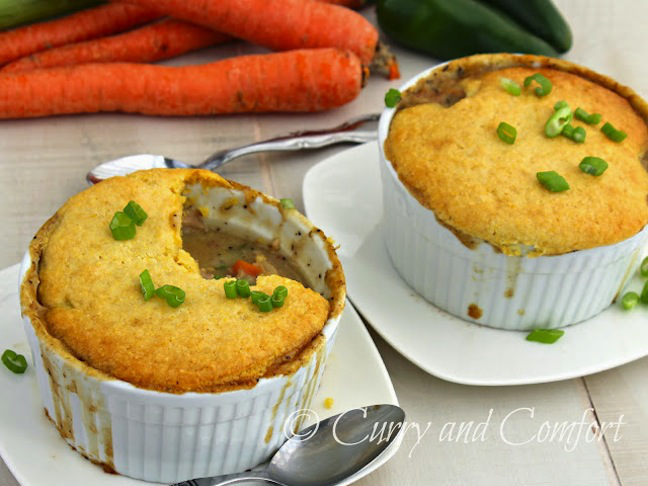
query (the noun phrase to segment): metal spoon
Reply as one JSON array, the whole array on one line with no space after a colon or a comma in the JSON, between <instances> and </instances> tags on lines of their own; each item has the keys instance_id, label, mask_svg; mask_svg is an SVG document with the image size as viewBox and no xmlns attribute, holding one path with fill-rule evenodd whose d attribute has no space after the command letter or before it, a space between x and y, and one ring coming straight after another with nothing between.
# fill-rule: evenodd
<instances>
[{"instance_id":1,"label":"metal spoon","mask_svg":"<svg viewBox=\"0 0 648 486\"><path fill-rule=\"evenodd\" d=\"M328 418L301 431L286 442L273 457L265 470L190 480L172 486L223 486L248 481L262 481L281 486L332 486L341 482L363 469L381 455L403 430L405 418L405 413L400 407L392 405L374 405L353 410Z\"/></svg>"},{"instance_id":2,"label":"metal spoon","mask_svg":"<svg viewBox=\"0 0 648 486\"><path fill-rule=\"evenodd\" d=\"M124 157L100 164L89 172L86 176L87 183L94 184L112 176L123 175L139 170L158 168L188 168L193 167L206 169L214 171L235 158L254 153L269 151L289 151L320 148L326 146L341 143L363 143L375 140L377 136L377 130L370 130L358 131L357 129L369 122L376 122L380 114L369 114L350 120L339 126L329 129L310 131L300 131L243 146L214 153L201 163L195 166L176 160L159 155L143 154Z\"/></svg>"}]
</instances>

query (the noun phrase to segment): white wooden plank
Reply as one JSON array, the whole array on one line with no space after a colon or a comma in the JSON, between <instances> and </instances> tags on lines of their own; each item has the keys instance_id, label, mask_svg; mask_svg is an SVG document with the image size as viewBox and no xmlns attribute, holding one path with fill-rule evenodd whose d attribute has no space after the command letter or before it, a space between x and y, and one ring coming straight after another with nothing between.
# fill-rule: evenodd
<instances>
[{"instance_id":1,"label":"white wooden plank","mask_svg":"<svg viewBox=\"0 0 648 486\"><path fill-rule=\"evenodd\" d=\"M430 376L413 365L372 332L392 378L401 404L408 414L407 419L421 424L432 423L427 435L416 445L417 435L413 432L408 433L396 457L384 467L362 481L358 485L382 484L399 485L427 484L455 486L537 486L541 485L598 486L619 484L613 472L606 468L604 458L605 453L596 442L586 442L584 434L573 450L567 440L541 441L542 423L580 422L585 413L587 422L594 418L586 412L590 404L580 379L551 384L515 387L468 387L445 382ZM493 414L487 430L486 439L454 442L441 439L440 435L446 424L474 421L478 423L486 420L491 409ZM521 443L530 440L535 434L540 434L537 438L524 445L511 445L506 442ZM528 411L524 408L533 408L536 414L531 418ZM504 421L504 435L499 430Z\"/></svg>"},{"instance_id":2,"label":"white wooden plank","mask_svg":"<svg viewBox=\"0 0 648 486\"><path fill-rule=\"evenodd\" d=\"M605 422L616 420L621 416L626 423L623 427L622 433L617 441L609 437L606 444L611 454L615 468L624 486L645 486L648 482L648 463L646 459L648 455L648 385L648 357L628 365L591 376L585 379L590 397L596 409L599 420Z\"/></svg>"}]
</instances>

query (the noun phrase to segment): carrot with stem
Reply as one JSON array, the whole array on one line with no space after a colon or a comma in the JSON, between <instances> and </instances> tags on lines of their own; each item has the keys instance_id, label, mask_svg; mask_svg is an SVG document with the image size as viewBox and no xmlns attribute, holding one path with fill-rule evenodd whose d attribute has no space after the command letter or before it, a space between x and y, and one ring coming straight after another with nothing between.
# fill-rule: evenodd
<instances>
[{"instance_id":1,"label":"carrot with stem","mask_svg":"<svg viewBox=\"0 0 648 486\"><path fill-rule=\"evenodd\" d=\"M35 24L0 33L0 65L8 62L37 52L67 44L104 36L127 30L135 26L143 24L162 16L154 10L136 5L121 3L111 3L93 8L86 9L62 18Z\"/></svg>"},{"instance_id":2,"label":"carrot with stem","mask_svg":"<svg viewBox=\"0 0 648 486\"><path fill-rule=\"evenodd\" d=\"M230 40L231 37L197 25L174 19L163 19L163 20L117 35L59 47L31 55L12 62L0 69L0 73L23 72L38 69L96 62L152 62L175 57L187 52L193 51Z\"/></svg>"},{"instance_id":3,"label":"carrot with stem","mask_svg":"<svg viewBox=\"0 0 648 486\"><path fill-rule=\"evenodd\" d=\"M306 48L336 47L354 52L367 67L372 61L378 44L378 33L375 27L361 15L347 8L311 0L128 0L141 6L161 11L168 15L212 28L241 39L279 51Z\"/></svg>"},{"instance_id":4,"label":"carrot with stem","mask_svg":"<svg viewBox=\"0 0 648 486\"><path fill-rule=\"evenodd\" d=\"M353 53L333 48L290 51L286 52L236 57L208 64L176 67L129 63L94 63L0 75L0 118L6 119L95 112L127 112L154 115L205 115L252 112L302 112L326 110L347 103L357 96L363 84L365 71L359 59Z\"/></svg>"}]
</instances>

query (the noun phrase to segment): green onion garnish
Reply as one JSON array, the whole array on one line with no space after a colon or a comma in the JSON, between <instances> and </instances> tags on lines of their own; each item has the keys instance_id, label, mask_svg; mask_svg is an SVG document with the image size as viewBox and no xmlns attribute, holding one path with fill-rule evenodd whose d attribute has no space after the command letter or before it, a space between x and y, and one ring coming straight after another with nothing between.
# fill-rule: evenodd
<instances>
[{"instance_id":1,"label":"green onion garnish","mask_svg":"<svg viewBox=\"0 0 648 486\"><path fill-rule=\"evenodd\" d=\"M561 134L565 126L571 122L573 115L568 104L564 101L555 111L545 124L545 134L551 138L556 137Z\"/></svg>"},{"instance_id":2,"label":"green onion garnish","mask_svg":"<svg viewBox=\"0 0 648 486\"><path fill-rule=\"evenodd\" d=\"M611 140L618 143L622 142L627 136L627 133L620 130L615 129L611 123L607 122L602 126L601 131Z\"/></svg>"},{"instance_id":3,"label":"green onion garnish","mask_svg":"<svg viewBox=\"0 0 648 486\"><path fill-rule=\"evenodd\" d=\"M574 116L578 119L590 125L595 125L601 122L602 114L589 114L584 110L579 107L574 111Z\"/></svg>"},{"instance_id":4,"label":"green onion garnish","mask_svg":"<svg viewBox=\"0 0 648 486\"><path fill-rule=\"evenodd\" d=\"M577 143L584 143L586 136L586 132L584 128L582 127L576 127L572 135L571 139Z\"/></svg>"},{"instance_id":5,"label":"green onion garnish","mask_svg":"<svg viewBox=\"0 0 648 486\"><path fill-rule=\"evenodd\" d=\"M640 273L641 277L646 278L648 278L648 257L645 257L640 266Z\"/></svg>"},{"instance_id":6,"label":"green onion garnish","mask_svg":"<svg viewBox=\"0 0 648 486\"><path fill-rule=\"evenodd\" d=\"M275 307L283 307L284 301L288 294L288 290L285 286L281 285L276 287L272 295L272 305Z\"/></svg>"},{"instance_id":7,"label":"green onion garnish","mask_svg":"<svg viewBox=\"0 0 648 486\"><path fill-rule=\"evenodd\" d=\"M164 285L156 290L156 295L160 298L166 300L168 305L175 308L180 306L185 300L185 292L178 287L170 285Z\"/></svg>"},{"instance_id":8,"label":"green onion garnish","mask_svg":"<svg viewBox=\"0 0 648 486\"><path fill-rule=\"evenodd\" d=\"M236 291L239 296L245 298L249 297L251 294L250 286L248 281L244 279L238 279L236 282Z\"/></svg>"},{"instance_id":9,"label":"green onion garnish","mask_svg":"<svg viewBox=\"0 0 648 486\"><path fill-rule=\"evenodd\" d=\"M584 158L579 165L579 167L582 172L596 176L602 175L608 167L608 163L604 160L598 157L589 156Z\"/></svg>"},{"instance_id":10,"label":"green onion garnish","mask_svg":"<svg viewBox=\"0 0 648 486\"><path fill-rule=\"evenodd\" d=\"M235 280L229 280L225 282L224 283L224 288L225 294L228 299L236 299L238 295L237 288L237 281Z\"/></svg>"},{"instance_id":11,"label":"green onion garnish","mask_svg":"<svg viewBox=\"0 0 648 486\"><path fill-rule=\"evenodd\" d=\"M146 212L142 208L140 205L133 201L131 201L124 207L123 211L137 226L141 226L148 216Z\"/></svg>"},{"instance_id":12,"label":"green onion garnish","mask_svg":"<svg viewBox=\"0 0 648 486\"><path fill-rule=\"evenodd\" d=\"M261 312L270 312L273 308L273 304L269 295L265 294L263 295L258 297L256 301L256 304Z\"/></svg>"},{"instance_id":13,"label":"green onion garnish","mask_svg":"<svg viewBox=\"0 0 648 486\"><path fill-rule=\"evenodd\" d=\"M647 280L642 290L641 296L640 299L643 304L648 304L648 282Z\"/></svg>"},{"instance_id":14,"label":"green onion garnish","mask_svg":"<svg viewBox=\"0 0 648 486\"><path fill-rule=\"evenodd\" d=\"M515 142L517 133L516 129L512 126L505 122L501 122L497 128L497 132L499 139L508 144L512 144Z\"/></svg>"},{"instance_id":15,"label":"green onion garnish","mask_svg":"<svg viewBox=\"0 0 648 486\"><path fill-rule=\"evenodd\" d=\"M271 302L273 306L274 307L279 308L277 307L281 307L284 305L285 297L279 296L278 296L274 294L271 297Z\"/></svg>"},{"instance_id":16,"label":"green onion garnish","mask_svg":"<svg viewBox=\"0 0 648 486\"><path fill-rule=\"evenodd\" d=\"M621 306L622 304L623 309L628 310L632 309L639 303L640 297L636 292L627 292L623 297L621 301Z\"/></svg>"},{"instance_id":17,"label":"green onion garnish","mask_svg":"<svg viewBox=\"0 0 648 486\"><path fill-rule=\"evenodd\" d=\"M548 95L552 89L552 82L543 75L539 73L535 73L524 80L524 86L527 87L535 80L540 86L535 88L536 95L540 97Z\"/></svg>"},{"instance_id":18,"label":"green onion garnish","mask_svg":"<svg viewBox=\"0 0 648 486\"><path fill-rule=\"evenodd\" d=\"M291 198L283 198L281 199L280 200L280 205L285 209L296 209L294 202Z\"/></svg>"},{"instance_id":19,"label":"green onion garnish","mask_svg":"<svg viewBox=\"0 0 648 486\"><path fill-rule=\"evenodd\" d=\"M259 299L268 295L263 292L259 291L252 291L251 294L251 302L256 305L257 305Z\"/></svg>"},{"instance_id":20,"label":"green onion garnish","mask_svg":"<svg viewBox=\"0 0 648 486\"><path fill-rule=\"evenodd\" d=\"M285 286L281 285L280 285L276 287L273 292L273 295L283 296L285 298L288 294L288 290Z\"/></svg>"},{"instance_id":21,"label":"green onion garnish","mask_svg":"<svg viewBox=\"0 0 648 486\"><path fill-rule=\"evenodd\" d=\"M109 225L113 238L120 241L129 240L135 237L136 231L135 223L123 212L116 212Z\"/></svg>"},{"instance_id":22,"label":"green onion garnish","mask_svg":"<svg viewBox=\"0 0 648 486\"><path fill-rule=\"evenodd\" d=\"M139 276L141 289L145 300L146 302L156 294L156 290L151 276L148 270L144 270Z\"/></svg>"},{"instance_id":23,"label":"green onion garnish","mask_svg":"<svg viewBox=\"0 0 648 486\"><path fill-rule=\"evenodd\" d=\"M25 372L27 368L27 363L26 358L22 354L18 354L10 349L8 349L3 352L1 359L5 366L11 371L16 374L21 374Z\"/></svg>"},{"instance_id":24,"label":"green onion garnish","mask_svg":"<svg viewBox=\"0 0 648 486\"><path fill-rule=\"evenodd\" d=\"M568 123L563 128L561 135L577 143L584 143L586 136L586 130L582 127L574 127Z\"/></svg>"},{"instance_id":25,"label":"green onion garnish","mask_svg":"<svg viewBox=\"0 0 648 486\"><path fill-rule=\"evenodd\" d=\"M510 94L518 97L521 93L521 89L520 85L511 79L503 77L499 79L501 86Z\"/></svg>"},{"instance_id":26,"label":"green onion garnish","mask_svg":"<svg viewBox=\"0 0 648 486\"><path fill-rule=\"evenodd\" d=\"M392 88L387 91L384 98L385 104L388 108L394 108L402 98L401 92L396 89Z\"/></svg>"},{"instance_id":27,"label":"green onion garnish","mask_svg":"<svg viewBox=\"0 0 648 486\"><path fill-rule=\"evenodd\" d=\"M554 171L547 171L545 172L538 172L536 175L539 182L547 189L552 192L559 192L564 191L569 189L570 187L567 181L560 175Z\"/></svg>"},{"instance_id":28,"label":"green onion garnish","mask_svg":"<svg viewBox=\"0 0 648 486\"><path fill-rule=\"evenodd\" d=\"M563 100L560 100L554 104L554 110L557 111L562 108L566 106L568 106L567 102Z\"/></svg>"},{"instance_id":29,"label":"green onion garnish","mask_svg":"<svg viewBox=\"0 0 648 486\"><path fill-rule=\"evenodd\" d=\"M564 335L564 331L557 329L535 329L527 335L526 340L538 342L546 344L553 344Z\"/></svg>"}]
</instances>

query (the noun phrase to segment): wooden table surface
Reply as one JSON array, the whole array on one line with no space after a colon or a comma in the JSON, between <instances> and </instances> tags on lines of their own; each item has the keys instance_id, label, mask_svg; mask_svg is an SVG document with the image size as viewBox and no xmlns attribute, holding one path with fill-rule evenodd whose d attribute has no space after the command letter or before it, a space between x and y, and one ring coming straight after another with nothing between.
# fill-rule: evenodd
<instances>
[{"instance_id":1,"label":"wooden table surface","mask_svg":"<svg viewBox=\"0 0 648 486\"><path fill-rule=\"evenodd\" d=\"M385 486L408 485L496 486L544 485L563 486L648 486L648 358L586 378L541 385L509 387L470 387L444 382L418 369L374 333L374 338L392 378L399 400L411 420L431 428L418 444L416 434L408 434L393 460L357 484ZM0 269L18 262L34 232L68 197L85 188L84 174L97 163L133 153L161 154L196 163L211 152L298 129L330 126L360 114L380 111L385 90L398 84L378 78L371 80L358 99L343 108L324 114L243 116L174 119L110 114L0 122L0 218L2 225L0 252ZM576 44L566 58L611 75L648 97L648 31L642 21L648 18L648 2L637 0L566 0L556 1L572 25ZM225 167L221 174L279 197L292 197L301 208L303 175L311 166L344 148L337 147L308 153L250 156ZM585 427L577 440L542 440L543 423L581 422L610 423L621 420L623 424L602 437L591 432L597 425ZM491 415L488 433L473 440L452 440L443 435L453 423L484 422ZM193 62L260 50L240 43L184 57L175 63ZM404 80L434 63L434 59L398 50ZM18 484L0 459L0 486L14 486ZM364 13L374 21L371 8ZM503 433L498 430L507 417Z\"/></svg>"}]
</instances>

